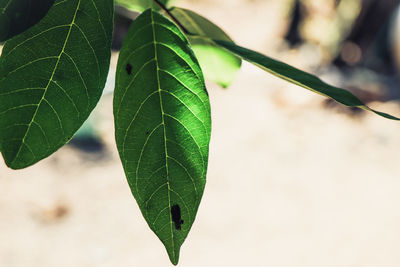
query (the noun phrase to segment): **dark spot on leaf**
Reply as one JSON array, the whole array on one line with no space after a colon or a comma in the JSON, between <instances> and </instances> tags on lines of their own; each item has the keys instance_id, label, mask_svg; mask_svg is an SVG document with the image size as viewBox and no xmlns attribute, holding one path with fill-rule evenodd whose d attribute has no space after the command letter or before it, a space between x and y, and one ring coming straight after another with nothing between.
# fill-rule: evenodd
<instances>
[{"instance_id":1,"label":"dark spot on leaf","mask_svg":"<svg viewBox=\"0 0 400 267\"><path fill-rule=\"evenodd\" d=\"M146 132L147 137L150 133L150 131L146 131Z\"/></svg>"},{"instance_id":2,"label":"dark spot on leaf","mask_svg":"<svg viewBox=\"0 0 400 267\"><path fill-rule=\"evenodd\" d=\"M181 230L181 226L184 222L181 217L181 211L179 205L176 204L171 207L171 211L172 219L175 224L175 228L178 230Z\"/></svg>"},{"instance_id":3,"label":"dark spot on leaf","mask_svg":"<svg viewBox=\"0 0 400 267\"><path fill-rule=\"evenodd\" d=\"M126 66L126 71L129 76L132 72L132 65L128 63Z\"/></svg>"}]
</instances>

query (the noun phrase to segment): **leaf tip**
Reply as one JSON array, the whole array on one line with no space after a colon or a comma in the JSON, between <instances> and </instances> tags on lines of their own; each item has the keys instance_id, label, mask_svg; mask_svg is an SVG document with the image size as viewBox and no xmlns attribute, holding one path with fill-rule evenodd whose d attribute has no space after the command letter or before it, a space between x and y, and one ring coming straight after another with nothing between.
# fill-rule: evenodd
<instances>
[{"instance_id":1,"label":"leaf tip","mask_svg":"<svg viewBox=\"0 0 400 267\"><path fill-rule=\"evenodd\" d=\"M167 253L169 254L169 258L171 262L174 266L177 266L179 262L179 250L178 248L178 252L176 255L176 252L171 254L172 253Z\"/></svg>"},{"instance_id":2,"label":"leaf tip","mask_svg":"<svg viewBox=\"0 0 400 267\"><path fill-rule=\"evenodd\" d=\"M3 144L0 151L3 157L4 163L5 161L6 166L14 170L18 170L23 169L32 165L37 162L37 160L35 161L30 154L24 153L23 152L19 153L18 146L16 147L12 145L14 144Z\"/></svg>"},{"instance_id":3,"label":"leaf tip","mask_svg":"<svg viewBox=\"0 0 400 267\"><path fill-rule=\"evenodd\" d=\"M33 164L27 164L23 162L20 162L14 159L15 160L7 160L7 159L3 154L5 163L10 169L14 170L18 170L23 169Z\"/></svg>"},{"instance_id":4,"label":"leaf tip","mask_svg":"<svg viewBox=\"0 0 400 267\"><path fill-rule=\"evenodd\" d=\"M166 249L171 263L175 266L177 266L179 262L180 252L180 248L181 246L179 245L171 247L171 246L168 245L167 246L165 242L164 245Z\"/></svg>"},{"instance_id":5,"label":"leaf tip","mask_svg":"<svg viewBox=\"0 0 400 267\"><path fill-rule=\"evenodd\" d=\"M175 266L179 265L178 264L178 259L175 261L171 259L170 259L172 264Z\"/></svg>"}]
</instances>

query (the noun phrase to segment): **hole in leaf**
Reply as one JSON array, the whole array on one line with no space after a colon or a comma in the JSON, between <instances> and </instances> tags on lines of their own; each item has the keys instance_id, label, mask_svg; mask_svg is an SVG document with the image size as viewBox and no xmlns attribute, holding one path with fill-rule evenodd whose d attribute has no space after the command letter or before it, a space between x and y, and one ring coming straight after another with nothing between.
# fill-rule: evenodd
<instances>
[{"instance_id":1,"label":"hole in leaf","mask_svg":"<svg viewBox=\"0 0 400 267\"><path fill-rule=\"evenodd\" d=\"M172 219L175 224L175 228L178 230L181 230L181 226L184 222L181 218L181 211L179 205L176 204L171 207L171 211Z\"/></svg>"}]
</instances>

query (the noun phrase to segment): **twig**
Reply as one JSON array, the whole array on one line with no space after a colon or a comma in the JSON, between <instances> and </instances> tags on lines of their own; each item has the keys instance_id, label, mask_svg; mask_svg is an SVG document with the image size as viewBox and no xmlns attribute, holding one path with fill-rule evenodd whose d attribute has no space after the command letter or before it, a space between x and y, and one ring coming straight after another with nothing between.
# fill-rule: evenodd
<instances>
[{"instance_id":1,"label":"twig","mask_svg":"<svg viewBox=\"0 0 400 267\"><path fill-rule=\"evenodd\" d=\"M154 0L154 1L162 10L166 12L169 17L180 27L185 34L191 34L179 21L168 9L168 8L158 0Z\"/></svg>"}]
</instances>

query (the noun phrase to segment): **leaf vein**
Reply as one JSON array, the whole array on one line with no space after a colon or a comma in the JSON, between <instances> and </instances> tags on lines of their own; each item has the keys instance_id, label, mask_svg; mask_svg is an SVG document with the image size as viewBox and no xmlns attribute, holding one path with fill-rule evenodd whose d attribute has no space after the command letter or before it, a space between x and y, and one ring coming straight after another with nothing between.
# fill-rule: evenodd
<instances>
[{"instance_id":1,"label":"leaf vein","mask_svg":"<svg viewBox=\"0 0 400 267\"><path fill-rule=\"evenodd\" d=\"M153 12L151 12L152 30L153 34L154 46L154 54L156 61L156 66L157 68L156 73L157 83L160 101L160 106L162 122L164 135L164 145L165 157L167 157L168 153L166 141L167 137L166 136L166 129L164 117L163 101L161 91L160 85L159 69L158 58L157 41L155 31L155 27L154 23L155 23ZM169 208L171 208L171 200L170 191L171 191L169 179L169 171L167 158L165 158L166 172L167 183L168 189L167 191ZM172 225L172 215L170 212L169 214L171 225L170 229L171 237L172 253L174 260L176 257L175 252L174 235Z\"/></svg>"},{"instance_id":2,"label":"leaf vein","mask_svg":"<svg viewBox=\"0 0 400 267\"><path fill-rule=\"evenodd\" d=\"M87 37L87 36L84 32L79 26L79 25L75 23L75 27L79 30L89 46L92 52L95 59L97 68L98 76L97 81L98 79L98 87L100 87L100 66L97 55L92 45Z\"/></svg>"},{"instance_id":3,"label":"leaf vein","mask_svg":"<svg viewBox=\"0 0 400 267\"><path fill-rule=\"evenodd\" d=\"M127 92L130 87L132 86L136 79L146 66L152 62L156 60L152 59L143 64L141 68L140 68L132 79L124 90L123 96L122 96L119 107L118 108L117 114L118 116L122 105L122 103L124 100Z\"/></svg>"},{"instance_id":4,"label":"leaf vein","mask_svg":"<svg viewBox=\"0 0 400 267\"><path fill-rule=\"evenodd\" d=\"M40 130L42 134L46 141L47 147L47 151L50 147L50 144L48 138L40 124L34 121L33 120L33 124L35 124Z\"/></svg>"},{"instance_id":5,"label":"leaf vein","mask_svg":"<svg viewBox=\"0 0 400 267\"><path fill-rule=\"evenodd\" d=\"M66 27L70 27L70 24L63 24L65 25L60 25L49 28L39 33L34 35L31 37L26 39L22 42L17 45L7 52L8 53L3 56L7 56L10 55L12 51L13 51L20 46L31 40L36 38L45 33L59 28Z\"/></svg>"},{"instance_id":6,"label":"leaf vein","mask_svg":"<svg viewBox=\"0 0 400 267\"><path fill-rule=\"evenodd\" d=\"M190 179L193 185L195 192L196 201L198 201L198 191L197 187L193 178L186 167L178 160L176 158L169 156L168 157L168 158L174 161L186 172Z\"/></svg>"},{"instance_id":7,"label":"leaf vein","mask_svg":"<svg viewBox=\"0 0 400 267\"><path fill-rule=\"evenodd\" d=\"M58 88L62 89L61 90L64 94L70 101L76 111L78 115L78 119L80 117L80 113L75 103L71 97L64 88L55 81L54 80L52 81Z\"/></svg>"},{"instance_id":8,"label":"leaf vein","mask_svg":"<svg viewBox=\"0 0 400 267\"><path fill-rule=\"evenodd\" d=\"M14 110L20 109L26 107L31 107L39 105L37 104L23 104L25 105L21 105L14 107L13 107L1 112L0 115L6 114L8 112Z\"/></svg>"},{"instance_id":9,"label":"leaf vein","mask_svg":"<svg viewBox=\"0 0 400 267\"><path fill-rule=\"evenodd\" d=\"M9 75L21 69L37 62L38 62L49 59L56 59L59 57L55 56L50 56L48 57L44 57L36 59L25 64L21 66L20 66L13 70L7 73L7 75Z\"/></svg>"},{"instance_id":10,"label":"leaf vein","mask_svg":"<svg viewBox=\"0 0 400 267\"><path fill-rule=\"evenodd\" d=\"M17 93L26 91L39 90L43 90L46 88L40 87L33 87L31 88L23 88L14 90L9 92L1 93L0 96L3 96Z\"/></svg>"},{"instance_id":11,"label":"leaf vein","mask_svg":"<svg viewBox=\"0 0 400 267\"><path fill-rule=\"evenodd\" d=\"M128 133L133 123L136 119L136 118L140 111L142 107L148 100L152 96L158 93L156 92L154 92L152 93L146 97L146 98L140 105L138 109L134 115L127 128L125 131L125 134L123 139L122 148L123 149L122 153L124 156L124 149Z\"/></svg>"},{"instance_id":12,"label":"leaf vein","mask_svg":"<svg viewBox=\"0 0 400 267\"><path fill-rule=\"evenodd\" d=\"M43 100L49 105L49 106L52 110L56 116L59 124L60 126L61 131L62 129L63 136L65 136L65 132L60 118L58 113L55 109L53 105L46 99Z\"/></svg>"},{"instance_id":13,"label":"leaf vein","mask_svg":"<svg viewBox=\"0 0 400 267\"><path fill-rule=\"evenodd\" d=\"M201 122L202 126L205 128L204 122L187 106L185 102L184 102L174 94L172 92L165 90L161 90L162 92L166 92L165 93L170 95L184 105L197 120Z\"/></svg>"},{"instance_id":14,"label":"leaf vein","mask_svg":"<svg viewBox=\"0 0 400 267\"><path fill-rule=\"evenodd\" d=\"M138 161L136 165L136 169L135 176L136 178L135 183L135 187L138 188L138 176L139 168L141 161L142 156L146 146L148 142L148 141L153 134L162 124L160 124L156 126L147 137L141 149L140 155L138 159Z\"/></svg>"}]
</instances>

